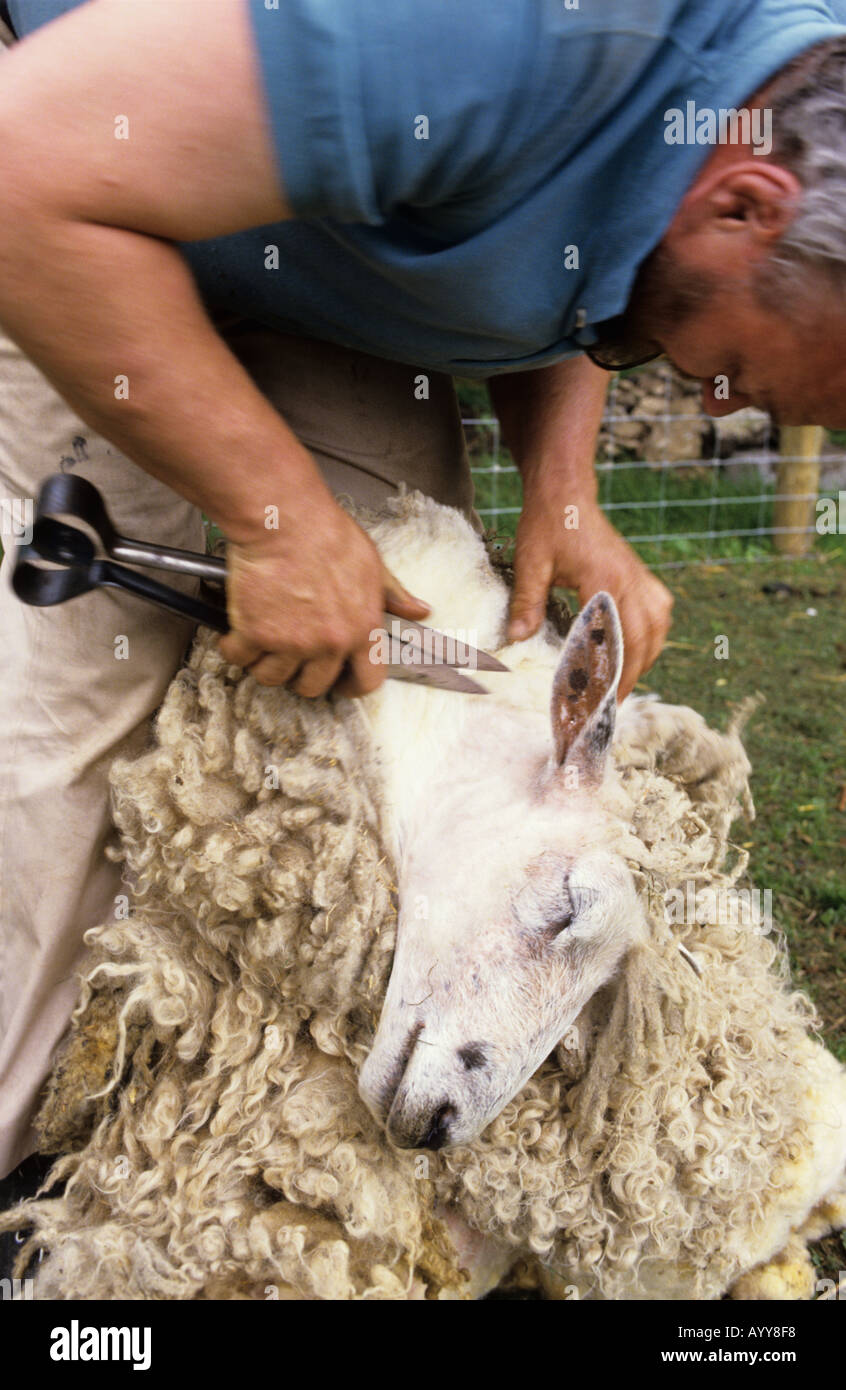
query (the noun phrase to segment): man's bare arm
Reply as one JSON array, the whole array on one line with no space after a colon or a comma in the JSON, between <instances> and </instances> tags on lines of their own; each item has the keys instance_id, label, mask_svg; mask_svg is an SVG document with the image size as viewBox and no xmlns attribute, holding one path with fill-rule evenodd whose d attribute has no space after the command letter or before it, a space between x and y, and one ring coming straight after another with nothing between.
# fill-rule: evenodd
<instances>
[{"instance_id":1,"label":"man's bare arm","mask_svg":"<svg viewBox=\"0 0 846 1390\"><path fill-rule=\"evenodd\" d=\"M574 503L597 499L597 486L594 466L597 437L607 393L608 375L593 365L586 357L580 356L535 371L505 374L491 378L489 384L494 405L506 440L520 468L527 497L545 489L558 500L567 491Z\"/></svg>"},{"instance_id":2,"label":"man's bare arm","mask_svg":"<svg viewBox=\"0 0 846 1390\"><path fill-rule=\"evenodd\" d=\"M666 587L655 578L606 519L598 506L595 470L596 441L607 389L608 375L580 356L536 371L491 378L491 394L507 441L521 470L524 486L524 505L517 533L514 586L508 633L513 639L535 632L543 618L547 593L552 584L577 590L582 604L601 588L611 593L618 605L625 641L625 659L619 694L624 697L659 654L669 628L672 597Z\"/></svg>"},{"instance_id":3,"label":"man's bare arm","mask_svg":"<svg viewBox=\"0 0 846 1390\"><path fill-rule=\"evenodd\" d=\"M209 238L291 216L274 158L247 9L242 0L179 0L171 5L94 0L10 49L0 64L0 322L82 418L139 464L219 521L231 542L230 616L235 630L222 644L228 658L246 665L270 651L253 671L269 683L288 679L302 666L298 689L313 695L326 687L350 658L356 688L373 688L381 674L367 662L367 633L377 624L385 589L381 566L371 543L331 498L311 457L260 393L208 320L185 261L171 241ZM264 530L265 507L279 506L280 532ZM342 560L344 577L332 579L328 556ZM118 119L127 119L129 139L115 138ZM402 615L422 616L420 603Z\"/></svg>"}]
</instances>

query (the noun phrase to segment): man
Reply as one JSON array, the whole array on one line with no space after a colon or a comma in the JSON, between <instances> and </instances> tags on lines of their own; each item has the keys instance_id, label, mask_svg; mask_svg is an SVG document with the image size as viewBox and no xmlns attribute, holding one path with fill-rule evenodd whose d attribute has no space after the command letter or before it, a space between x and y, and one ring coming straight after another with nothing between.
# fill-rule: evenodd
<instances>
[{"instance_id":1,"label":"man","mask_svg":"<svg viewBox=\"0 0 846 1390\"><path fill-rule=\"evenodd\" d=\"M5 53L0 70L0 320L7 332L0 367L0 465L5 495L25 499L59 465L98 481L122 531L196 549L202 546L201 509L222 526L228 539L228 657L267 684L287 684L305 696L374 690L385 674L369 660L369 637L384 606L405 617L425 618L426 602L404 593L332 493L374 501L405 482L471 512L472 500L449 376L485 376L525 482L509 637L537 629L550 583L614 593L628 647L623 693L655 659L668 629L671 598L600 514L592 468L606 377L585 355L611 367L661 350L704 383L714 411L756 401L784 418L841 424L846 377L836 344L843 313L829 286L846 259L829 207L843 207L836 141L816 160L808 81L787 67L797 54L831 52L828 125L846 110L837 24L819 0L400 0L329 4L314 0L90 0L6 0L17 37L71 10ZM34 1147L26 1121L72 1005L82 931L113 913L120 882L101 852L109 832L106 775L112 757L139 745L188 637L183 625L107 593L47 613L21 609L8 592L8 564L0 613L9 670L0 707L6 738L0 816L4 969L0 999L0 1162L7 1169ZM771 96L780 114L771 151L753 143L754 126L722 144L678 136L666 113L755 106Z\"/></svg>"}]
</instances>

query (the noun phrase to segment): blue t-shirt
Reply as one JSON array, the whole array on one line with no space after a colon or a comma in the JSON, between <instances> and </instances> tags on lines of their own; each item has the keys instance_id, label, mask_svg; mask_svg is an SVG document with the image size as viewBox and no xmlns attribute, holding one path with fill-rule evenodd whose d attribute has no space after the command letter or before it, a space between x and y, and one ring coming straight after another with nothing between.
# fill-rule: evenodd
<instances>
[{"instance_id":1,"label":"blue t-shirt","mask_svg":"<svg viewBox=\"0 0 846 1390\"><path fill-rule=\"evenodd\" d=\"M710 148L695 141L667 144L667 113L735 108L796 53L844 30L844 0L403 0L243 0L249 5L281 178L297 220L182 246L209 306L430 369L472 376L537 365L572 355L595 339L594 325L624 310L639 264L661 238ZM11 21L22 35L80 0L10 0Z\"/></svg>"}]
</instances>

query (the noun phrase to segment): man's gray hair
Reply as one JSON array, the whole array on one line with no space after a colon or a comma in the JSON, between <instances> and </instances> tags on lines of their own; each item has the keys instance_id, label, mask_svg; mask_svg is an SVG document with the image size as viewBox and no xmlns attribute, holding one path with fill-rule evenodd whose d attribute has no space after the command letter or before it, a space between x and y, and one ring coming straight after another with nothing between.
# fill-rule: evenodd
<instances>
[{"instance_id":1,"label":"man's gray hair","mask_svg":"<svg viewBox=\"0 0 846 1390\"><path fill-rule=\"evenodd\" d=\"M773 78L759 95L765 107L772 111L773 149L769 157L793 173L804 189L798 210L760 271L759 290L768 307L791 311L814 287L846 295L846 36L819 43L797 57Z\"/></svg>"}]
</instances>

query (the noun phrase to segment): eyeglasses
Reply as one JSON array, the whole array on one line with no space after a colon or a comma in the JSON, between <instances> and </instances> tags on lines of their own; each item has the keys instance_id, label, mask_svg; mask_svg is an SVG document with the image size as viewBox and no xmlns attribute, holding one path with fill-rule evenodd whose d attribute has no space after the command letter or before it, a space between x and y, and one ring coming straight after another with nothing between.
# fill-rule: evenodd
<instances>
[{"instance_id":1,"label":"eyeglasses","mask_svg":"<svg viewBox=\"0 0 846 1390\"><path fill-rule=\"evenodd\" d=\"M609 372L614 372L630 369L654 360L663 355L663 349L653 340L646 339L632 332L626 313L597 324L598 342L583 349L588 358L597 366Z\"/></svg>"}]
</instances>

